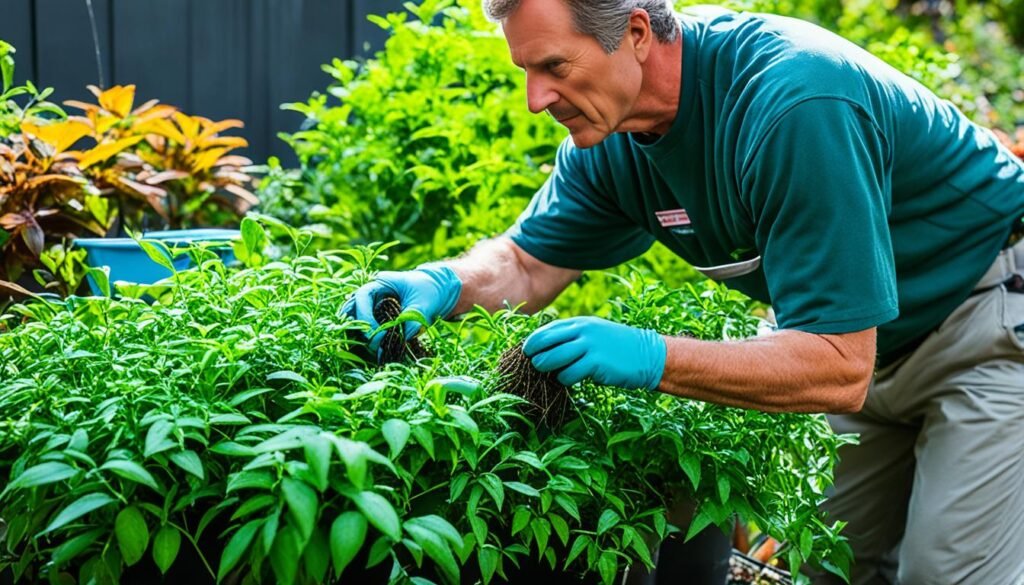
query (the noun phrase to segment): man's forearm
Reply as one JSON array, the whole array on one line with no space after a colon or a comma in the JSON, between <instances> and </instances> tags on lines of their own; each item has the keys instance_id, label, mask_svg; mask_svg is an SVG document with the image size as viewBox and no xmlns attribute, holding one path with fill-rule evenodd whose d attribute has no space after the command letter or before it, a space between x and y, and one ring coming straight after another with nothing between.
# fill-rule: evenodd
<instances>
[{"instance_id":1,"label":"man's forearm","mask_svg":"<svg viewBox=\"0 0 1024 585\"><path fill-rule=\"evenodd\" d=\"M580 272L546 265L529 256L507 238L500 237L481 242L463 256L445 262L459 277L463 284L460 298L452 314L461 314L478 305L491 311L526 303L521 310L532 313L545 307L570 283L579 276Z\"/></svg>"},{"instance_id":2,"label":"man's forearm","mask_svg":"<svg viewBox=\"0 0 1024 585\"><path fill-rule=\"evenodd\" d=\"M875 329L839 335L819 335L786 329L767 336L732 342L708 342L685 338L666 337L668 352L665 371L658 389L673 395L733 406L773 412L855 412L861 408L873 373L876 335Z\"/></svg>"}]
</instances>

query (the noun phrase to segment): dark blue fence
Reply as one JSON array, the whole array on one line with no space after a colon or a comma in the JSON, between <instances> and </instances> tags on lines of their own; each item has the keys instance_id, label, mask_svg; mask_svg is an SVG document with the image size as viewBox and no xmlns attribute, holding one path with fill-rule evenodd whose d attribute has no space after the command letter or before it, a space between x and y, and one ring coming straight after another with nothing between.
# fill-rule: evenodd
<instances>
[{"instance_id":1,"label":"dark blue fence","mask_svg":"<svg viewBox=\"0 0 1024 585\"><path fill-rule=\"evenodd\" d=\"M281 103L305 100L313 90L325 88L330 79L319 67L337 56L344 59L368 55L382 47L385 33L365 19L367 15L399 10L402 0L0 0L0 38L16 46L16 79L30 79L39 87L55 87L54 100L93 100L85 85L100 85L100 71L106 84L136 84L138 104L153 97L191 114L217 119L239 118L247 125L241 133L251 142L246 154L259 162L274 154L292 162L290 148L276 137L278 132L296 130L302 119L297 113L279 110ZM98 59L88 8L90 2L95 16Z\"/></svg>"}]
</instances>

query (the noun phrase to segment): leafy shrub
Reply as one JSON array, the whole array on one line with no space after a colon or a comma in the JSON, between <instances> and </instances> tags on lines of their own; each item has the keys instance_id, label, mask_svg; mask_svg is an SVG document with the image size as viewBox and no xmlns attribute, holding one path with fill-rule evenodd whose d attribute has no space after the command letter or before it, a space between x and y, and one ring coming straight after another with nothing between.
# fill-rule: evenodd
<instances>
[{"instance_id":1,"label":"leafy shrub","mask_svg":"<svg viewBox=\"0 0 1024 585\"><path fill-rule=\"evenodd\" d=\"M66 294L75 291L85 271L81 255L66 248L65 242L79 235L104 236L127 228L136 229L225 225L237 221L258 200L246 189L252 181L245 171L252 161L229 153L247 144L243 138L219 135L222 131L242 126L238 120L215 121L186 115L153 100L134 108L135 86L116 86L104 91L90 86L99 103L67 102L86 114L56 121L23 116L17 131L0 144L0 249L5 254L0 279L16 281L27 268L35 268L38 283ZM60 258L61 270L55 270L46 254ZM94 144L80 150L71 150L89 140Z\"/></svg>"},{"instance_id":2,"label":"leafy shrub","mask_svg":"<svg viewBox=\"0 0 1024 585\"><path fill-rule=\"evenodd\" d=\"M232 274L207 250L192 250L202 267L131 295L153 294L158 302L93 298L17 306L0 320L9 331L0 334L0 483L0 516L7 524L0 570L30 581L67 573L103 584L146 565L167 572L183 550L199 557L212 575L235 582L321 582L330 574L365 583L368 564L399 583L411 577L452 583L463 573L489 582L497 575L514 579L517 565L532 564L597 575L608 584L625 564L650 565L650 546L670 533L665 511L674 493L698 502L691 533L713 523L729 528L736 513L791 543L788 554L795 567L805 559L843 572L850 561L848 545L816 512L844 437L833 436L823 416L767 414L585 384L574 391L575 413L558 431L537 427L522 415L520 398L494 392L498 356L551 316L474 311L464 321L428 328L424 341L437 357L379 368L362 360L361 324L343 317L340 306L351 291L370 277L377 252L363 247L259 265L267 236L247 220L239 256L255 266ZM674 291L636 274L618 280L612 316L620 321L708 339L749 336L756 325L741 297L711 284Z\"/></svg>"},{"instance_id":3,"label":"leafy shrub","mask_svg":"<svg viewBox=\"0 0 1024 585\"><path fill-rule=\"evenodd\" d=\"M273 196L262 211L290 220L293 224L322 223L330 230L330 245L364 244L375 241L401 241L408 265L460 252L480 238L507 229L543 180L564 132L550 117L533 115L527 109L522 73L511 63L503 36L482 18L477 0L429 0L408 7L415 19L404 13L370 18L391 34L383 51L364 63L337 60L323 68L334 80L326 95L316 94L307 102L283 106L303 114L310 129L284 137L297 152L303 169L291 175L290 194L277 205ZM262 188L280 194L283 189L277 180L266 182ZM285 204L302 200L298 216ZM297 195L295 178L304 189Z\"/></svg>"},{"instance_id":4,"label":"leafy shrub","mask_svg":"<svg viewBox=\"0 0 1024 585\"><path fill-rule=\"evenodd\" d=\"M15 61L13 56L16 51L12 45L0 40L0 143L10 135L18 132L22 122L38 123L46 119L58 118L62 119L67 116L62 109L46 100L53 92L52 88L47 88L41 91L29 80L22 86L14 86ZM22 107L14 98L20 96L28 96L28 102Z\"/></svg>"}]
</instances>

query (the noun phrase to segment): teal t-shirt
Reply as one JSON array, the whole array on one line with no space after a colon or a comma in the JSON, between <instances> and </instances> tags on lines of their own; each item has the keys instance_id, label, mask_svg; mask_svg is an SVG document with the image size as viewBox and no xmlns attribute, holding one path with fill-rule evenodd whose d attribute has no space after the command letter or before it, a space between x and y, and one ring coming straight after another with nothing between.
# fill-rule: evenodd
<instances>
[{"instance_id":1,"label":"teal t-shirt","mask_svg":"<svg viewBox=\"0 0 1024 585\"><path fill-rule=\"evenodd\" d=\"M578 269L601 269L630 260L658 240L694 266L715 266L761 257L759 269L723 282L774 307L780 327L816 333L846 333L878 326L879 361L884 364L937 325L966 298L1007 239L1013 219L1024 213L1024 165L988 131L970 122L954 106L846 40L806 22L779 16L721 11L712 16L682 15L683 61L679 110L669 132L648 145L629 134L616 134L590 149L576 149L568 139L560 147L553 172L507 235L527 252L549 264Z\"/></svg>"}]
</instances>

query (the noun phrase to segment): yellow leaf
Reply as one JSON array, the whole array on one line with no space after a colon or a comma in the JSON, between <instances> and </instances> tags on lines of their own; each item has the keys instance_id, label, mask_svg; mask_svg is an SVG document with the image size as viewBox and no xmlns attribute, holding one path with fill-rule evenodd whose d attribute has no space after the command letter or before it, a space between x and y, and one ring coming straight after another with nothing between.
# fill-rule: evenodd
<instances>
[{"instance_id":1,"label":"yellow leaf","mask_svg":"<svg viewBox=\"0 0 1024 585\"><path fill-rule=\"evenodd\" d=\"M203 152L195 156L192 162L192 171L197 174L211 168L221 157L228 149L224 148L215 148Z\"/></svg>"},{"instance_id":2,"label":"yellow leaf","mask_svg":"<svg viewBox=\"0 0 1024 585\"><path fill-rule=\"evenodd\" d=\"M241 120L233 119L229 119L214 123L212 122L206 125L199 137L201 139L205 140L225 130L233 128L243 128L244 124Z\"/></svg>"},{"instance_id":3,"label":"yellow leaf","mask_svg":"<svg viewBox=\"0 0 1024 585\"><path fill-rule=\"evenodd\" d=\"M79 167L85 169L94 164L105 161L113 156L143 140L144 136L134 136L113 142L99 145L85 153L79 160Z\"/></svg>"},{"instance_id":4,"label":"yellow leaf","mask_svg":"<svg viewBox=\"0 0 1024 585\"><path fill-rule=\"evenodd\" d=\"M61 122L40 126L24 121L21 126L22 132L30 135L49 144L55 148L55 154L63 152L75 144L78 140L91 133L91 128L82 122L73 120L66 120Z\"/></svg>"},{"instance_id":5,"label":"yellow leaf","mask_svg":"<svg viewBox=\"0 0 1024 585\"><path fill-rule=\"evenodd\" d=\"M214 147L225 147L229 149L238 148L244 148L248 146L248 142L244 138L238 137L218 137L204 141L201 145L204 149Z\"/></svg>"},{"instance_id":6,"label":"yellow leaf","mask_svg":"<svg viewBox=\"0 0 1024 585\"><path fill-rule=\"evenodd\" d=\"M186 139L184 142L190 140L194 141L198 137L200 129L200 122L196 119L184 114L180 112L175 112L174 118Z\"/></svg>"},{"instance_id":7,"label":"yellow leaf","mask_svg":"<svg viewBox=\"0 0 1024 585\"><path fill-rule=\"evenodd\" d=\"M155 105L147 109L137 111L136 116L136 124L147 123L153 120L171 117L170 116L177 110L173 106L165 105Z\"/></svg>"},{"instance_id":8,"label":"yellow leaf","mask_svg":"<svg viewBox=\"0 0 1024 585\"><path fill-rule=\"evenodd\" d=\"M178 144L183 145L187 140L175 124L165 118L149 121L145 126L146 131L161 136Z\"/></svg>"},{"instance_id":9,"label":"yellow leaf","mask_svg":"<svg viewBox=\"0 0 1024 585\"><path fill-rule=\"evenodd\" d=\"M115 86L105 91L97 97L101 107L122 119L128 116L131 111L134 102L136 85L129 85L125 86Z\"/></svg>"}]
</instances>

